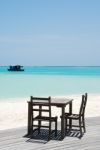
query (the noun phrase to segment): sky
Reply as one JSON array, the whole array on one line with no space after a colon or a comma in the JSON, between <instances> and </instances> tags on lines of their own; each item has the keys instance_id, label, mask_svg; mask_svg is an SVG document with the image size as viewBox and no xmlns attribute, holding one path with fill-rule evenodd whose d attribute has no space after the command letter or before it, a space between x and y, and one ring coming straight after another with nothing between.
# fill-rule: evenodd
<instances>
[{"instance_id":1,"label":"sky","mask_svg":"<svg viewBox=\"0 0 100 150\"><path fill-rule=\"evenodd\" d=\"M5 65L13 65L17 64L31 66L90 66L100 66L100 0L0 0L0 65L4 66Z\"/></svg>"}]
</instances>

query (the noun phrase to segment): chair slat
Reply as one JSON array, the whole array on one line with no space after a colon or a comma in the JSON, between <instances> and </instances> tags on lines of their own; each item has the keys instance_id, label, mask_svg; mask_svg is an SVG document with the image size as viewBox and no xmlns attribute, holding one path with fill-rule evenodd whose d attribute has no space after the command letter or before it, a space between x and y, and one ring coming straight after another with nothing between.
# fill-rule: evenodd
<instances>
[{"instance_id":1,"label":"chair slat","mask_svg":"<svg viewBox=\"0 0 100 150\"><path fill-rule=\"evenodd\" d=\"M49 128L49 126L47 126L41 125L42 128ZM34 127L40 127L38 125L34 125Z\"/></svg>"},{"instance_id":2,"label":"chair slat","mask_svg":"<svg viewBox=\"0 0 100 150\"><path fill-rule=\"evenodd\" d=\"M49 112L49 110L45 109L33 109L33 111L40 111L43 112L41 111L45 112Z\"/></svg>"}]
</instances>

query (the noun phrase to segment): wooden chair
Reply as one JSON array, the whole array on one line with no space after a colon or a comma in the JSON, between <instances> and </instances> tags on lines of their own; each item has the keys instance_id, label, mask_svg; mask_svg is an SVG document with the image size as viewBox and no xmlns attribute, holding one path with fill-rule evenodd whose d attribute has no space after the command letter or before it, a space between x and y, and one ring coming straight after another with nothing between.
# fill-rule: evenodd
<instances>
[{"instance_id":1,"label":"wooden chair","mask_svg":"<svg viewBox=\"0 0 100 150\"><path fill-rule=\"evenodd\" d=\"M82 127L85 133L86 132L85 123L85 118L84 117L85 113L85 109L87 101L87 93L84 94L86 95L82 95L82 100L79 112L79 114L73 114L65 113L65 123L66 131L68 131L68 126L69 128L69 130L73 130L72 126L73 127L78 127L80 132L80 139L82 136ZM80 122L78 124L80 125L76 125L72 123L72 120L77 120ZM69 119L69 123L68 125L68 121Z\"/></svg>"},{"instance_id":2,"label":"wooden chair","mask_svg":"<svg viewBox=\"0 0 100 150\"><path fill-rule=\"evenodd\" d=\"M51 114L51 104L50 106L51 101L51 97L46 98L38 97L32 97L31 95L32 110L32 122L33 132L36 130L38 130L38 135L40 132L40 128L49 128L49 133L48 140L50 140L51 132L51 123L54 122L55 122L55 136L57 136L57 117L52 117ZM42 125L42 122L45 122L43 121L48 122L48 125ZM37 124L33 122L37 121ZM34 113L38 112L37 113L37 114ZM42 113L46 112L45 113L45 114ZM35 130L34 128L35 126Z\"/></svg>"}]
</instances>

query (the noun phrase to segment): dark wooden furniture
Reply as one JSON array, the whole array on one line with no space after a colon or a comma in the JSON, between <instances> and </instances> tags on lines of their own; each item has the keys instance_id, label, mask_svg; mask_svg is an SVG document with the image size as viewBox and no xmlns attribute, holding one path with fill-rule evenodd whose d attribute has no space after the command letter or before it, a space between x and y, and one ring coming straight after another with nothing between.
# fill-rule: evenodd
<instances>
[{"instance_id":1,"label":"dark wooden furniture","mask_svg":"<svg viewBox=\"0 0 100 150\"><path fill-rule=\"evenodd\" d=\"M73 130L73 127L78 127L80 132L80 139L82 136L82 127L85 133L86 132L85 123L85 118L84 117L85 113L85 109L87 101L87 93L84 94L86 95L82 95L82 100L79 112L79 114L72 114L70 115L69 113L65 113L65 118L66 122L65 120L66 131ZM79 125L76 125L72 123L72 120L78 120L79 121ZM69 119L69 123L68 125L68 121ZM69 126L69 130L68 128Z\"/></svg>"},{"instance_id":2,"label":"dark wooden furniture","mask_svg":"<svg viewBox=\"0 0 100 150\"><path fill-rule=\"evenodd\" d=\"M73 113L72 112L72 103L73 99L61 98L51 98L51 102L50 105L53 106L60 108L61 108L61 113L62 117L61 124L61 140L64 139L65 135L65 119L64 115L65 113L65 109L66 105L69 105L69 114ZM28 101L28 129L26 137L32 134L33 127L32 126L32 102L30 101Z\"/></svg>"},{"instance_id":3,"label":"dark wooden furniture","mask_svg":"<svg viewBox=\"0 0 100 150\"><path fill-rule=\"evenodd\" d=\"M49 133L48 140L50 140L51 132L51 123L54 122L55 122L55 136L57 136L57 115L56 117L52 117L51 114L51 97L46 98L40 97L35 97L31 96L32 113L32 125L33 129L32 129L33 131L32 132L36 131L34 130L38 130L38 135L40 132L40 128L49 128ZM42 122L48 122L48 125L42 125ZM38 122L36 125L36 121Z\"/></svg>"}]
</instances>

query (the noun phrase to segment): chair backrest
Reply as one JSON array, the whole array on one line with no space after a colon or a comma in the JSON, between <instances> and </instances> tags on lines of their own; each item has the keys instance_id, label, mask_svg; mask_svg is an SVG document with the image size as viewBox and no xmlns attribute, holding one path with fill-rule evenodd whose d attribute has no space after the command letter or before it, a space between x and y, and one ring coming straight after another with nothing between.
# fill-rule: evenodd
<instances>
[{"instance_id":1,"label":"chair backrest","mask_svg":"<svg viewBox=\"0 0 100 150\"><path fill-rule=\"evenodd\" d=\"M80 116L84 115L86 106L87 100L87 93L84 94L86 95L82 95L82 100L79 113Z\"/></svg>"},{"instance_id":2,"label":"chair backrest","mask_svg":"<svg viewBox=\"0 0 100 150\"><path fill-rule=\"evenodd\" d=\"M51 97L45 98L45 97L33 97L33 96L31 96L31 104L32 104L33 113L36 111L37 111L39 114L37 115L42 116L42 112L48 112L48 116L51 117L51 105L50 104L51 103ZM37 107L34 106L37 106ZM37 108L37 107L39 107Z\"/></svg>"}]
</instances>

